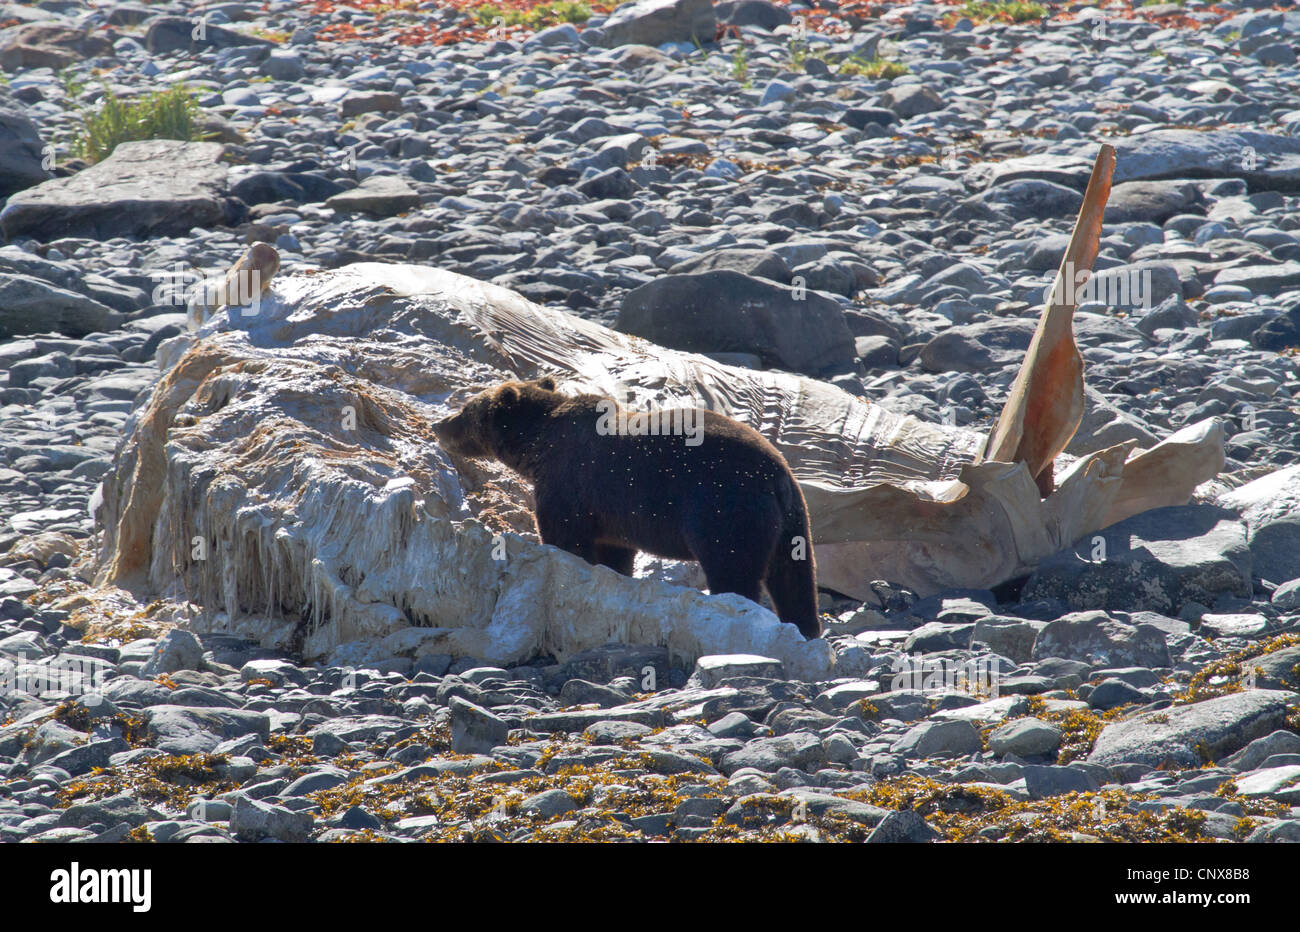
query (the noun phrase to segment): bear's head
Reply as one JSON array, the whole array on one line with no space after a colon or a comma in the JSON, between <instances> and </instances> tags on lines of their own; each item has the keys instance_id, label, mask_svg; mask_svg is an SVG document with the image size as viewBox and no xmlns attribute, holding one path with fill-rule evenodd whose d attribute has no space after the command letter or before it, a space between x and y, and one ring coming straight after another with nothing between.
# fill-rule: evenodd
<instances>
[{"instance_id":1,"label":"bear's head","mask_svg":"<svg viewBox=\"0 0 1300 932\"><path fill-rule=\"evenodd\" d=\"M434 424L433 428L440 445L449 452L459 456L475 459L495 459L517 470L524 465L529 447L537 437L543 420L565 399L557 392L555 380L548 376L533 381L508 381L474 395L459 412Z\"/></svg>"}]
</instances>

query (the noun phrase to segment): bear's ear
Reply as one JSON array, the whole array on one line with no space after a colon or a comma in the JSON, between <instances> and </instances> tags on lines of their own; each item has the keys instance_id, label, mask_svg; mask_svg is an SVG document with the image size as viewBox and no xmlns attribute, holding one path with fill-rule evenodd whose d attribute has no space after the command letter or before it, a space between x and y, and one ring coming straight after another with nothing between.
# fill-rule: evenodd
<instances>
[{"instance_id":1,"label":"bear's ear","mask_svg":"<svg viewBox=\"0 0 1300 932\"><path fill-rule=\"evenodd\" d=\"M550 391L556 390L556 380L551 376L548 375L536 380L535 383L539 388Z\"/></svg>"}]
</instances>

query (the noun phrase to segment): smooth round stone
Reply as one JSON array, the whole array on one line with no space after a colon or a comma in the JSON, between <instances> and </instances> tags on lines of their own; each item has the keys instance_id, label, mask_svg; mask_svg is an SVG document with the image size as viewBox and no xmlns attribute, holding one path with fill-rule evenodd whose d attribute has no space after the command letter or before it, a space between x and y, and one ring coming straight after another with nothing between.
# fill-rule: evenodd
<instances>
[{"instance_id":1,"label":"smooth round stone","mask_svg":"<svg viewBox=\"0 0 1300 932\"><path fill-rule=\"evenodd\" d=\"M1216 637L1257 637L1267 632L1268 622L1264 616L1256 613L1233 613L1229 614L1204 614L1201 619L1201 633Z\"/></svg>"},{"instance_id":2,"label":"smooth round stone","mask_svg":"<svg viewBox=\"0 0 1300 932\"><path fill-rule=\"evenodd\" d=\"M260 105L260 98L257 92L251 87L243 87L223 91L221 95L225 104L238 107L255 107Z\"/></svg>"},{"instance_id":3,"label":"smooth round stone","mask_svg":"<svg viewBox=\"0 0 1300 932\"><path fill-rule=\"evenodd\" d=\"M1271 228L1259 228L1250 230L1241 236L1245 240L1272 249L1283 246L1294 244L1298 241L1294 234Z\"/></svg>"},{"instance_id":4,"label":"smooth round stone","mask_svg":"<svg viewBox=\"0 0 1300 932\"><path fill-rule=\"evenodd\" d=\"M1212 304L1223 304L1233 302L1241 302L1248 303L1252 301L1254 296L1253 292L1248 287L1237 285L1216 285L1206 290L1202 297L1205 302Z\"/></svg>"},{"instance_id":5,"label":"smooth round stone","mask_svg":"<svg viewBox=\"0 0 1300 932\"><path fill-rule=\"evenodd\" d=\"M1195 229L1191 239L1199 245L1201 245L1213 239L1222 238L1230 235L1227 226L1222 223L1215 221L1206 223Z\"/></svg>"}]
</instances>

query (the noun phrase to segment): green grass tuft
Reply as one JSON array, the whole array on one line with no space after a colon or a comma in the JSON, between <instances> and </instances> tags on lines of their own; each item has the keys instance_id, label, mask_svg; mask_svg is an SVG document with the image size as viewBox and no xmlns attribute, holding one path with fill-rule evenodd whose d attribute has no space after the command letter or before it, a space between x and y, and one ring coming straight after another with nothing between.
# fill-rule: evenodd
<instances>
[{"instance_id":1,"label":"green grass tuft","mask_svg":"<svg viewBox=\"0 0 1300 932\"><path fill-rule=\"evenodd\" d=\"M854 55L843 61L838 70L838 74L850 76L864 76L874 79L893 79L909 72L908 66L902 63L881 58L878 55L870 59L860 55Z\"/></svg>"},{"instance_id":2,"label":"green grass tuft","mask_svg":"<svg viewBox=\"0 0 1300 932\"><path fill-rule=\"evenodd\" d=\"M108 157L120 142L154 139L174 139L194 142L201 138L198 104L182 83L167 89L130 101L124 101L105 85L105 97L94 111L83 111L81 131L72 142L73 155L93 163Z\"/></svg>"},{"instance_id":3,"label":"green grass tuft","mask_svg":"<svg viewBox=\"0 0 1300 932\"><path fill-rule=\"evenodd\" d=\"M1044 19L1049 11L1042 4L1020 0L969 0L959 8L960 14L974 21L1000 20L1016 23Z\"/></svg>"}]
</instances>

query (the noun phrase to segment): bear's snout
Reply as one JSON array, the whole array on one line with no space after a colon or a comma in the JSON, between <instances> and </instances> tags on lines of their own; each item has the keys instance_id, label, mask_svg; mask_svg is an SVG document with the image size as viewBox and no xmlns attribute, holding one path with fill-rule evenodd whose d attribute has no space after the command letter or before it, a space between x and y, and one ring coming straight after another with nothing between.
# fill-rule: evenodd
<instances>
[{"instance_id":1,"label":"bear's snout","mask_svg":"<svg viewBox=\"0 0 1300 932\"><path fill-rule=\"evenodd\" d=\"M467 429L466 419L459 413L436 422L432 426L433 432L439 444L445 450L459 456L474 458L486 457L488 452L471 431Z\"/></svg>"}]
</instances>

